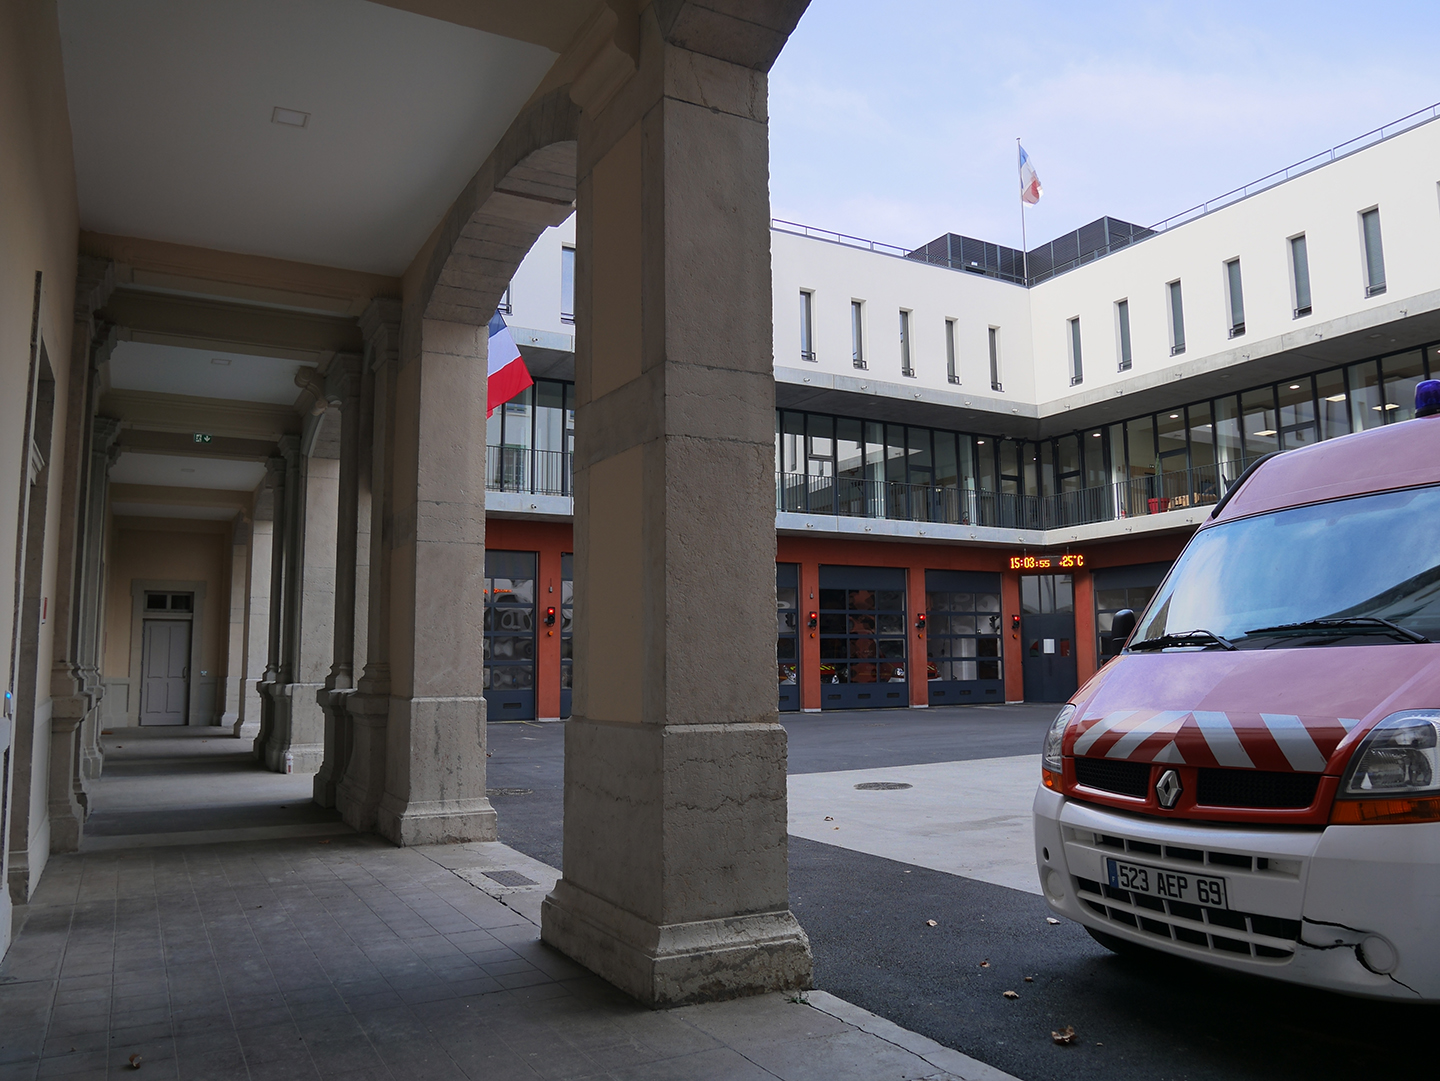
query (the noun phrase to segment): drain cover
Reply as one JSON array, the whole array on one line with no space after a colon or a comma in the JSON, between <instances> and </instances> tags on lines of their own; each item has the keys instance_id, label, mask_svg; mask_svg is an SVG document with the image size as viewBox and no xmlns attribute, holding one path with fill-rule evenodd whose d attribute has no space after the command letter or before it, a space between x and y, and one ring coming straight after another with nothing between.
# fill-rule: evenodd
<instances>
[{"instance_id":1,"label":"drain cover","mask_svg":"<svg viewBox=\"0 0 1440 1081\"><path fill-rule=\"evenodd\" d=\"M494 881L499 885L511 887L538 885L536 881L516 871L510 870L502 870L498 871L483 871L484 876Z\"/></svg>"},{"instance_id":2,"label":"drain cover","mask_svg":"<svg viewBox=\"0 0 1440 1081\"><path fill-rule=\"evenodd\" d=\"M913 787L911 784L900 782L866 782L853 785L856 790L869 791L884 791L909 789Z\"/></svg>"},{"instance_id":3,"label":"drain cover","mask_svg":"<svg viewBox=\"0 0 1440 1081\"><path fill-rule=\"evenodd\" d=\"M506 787L498 788L487 788L486 793L487 797L507 797L524 796L533 794L533 790L528 788Z\"/></svg>"}]
</instances>

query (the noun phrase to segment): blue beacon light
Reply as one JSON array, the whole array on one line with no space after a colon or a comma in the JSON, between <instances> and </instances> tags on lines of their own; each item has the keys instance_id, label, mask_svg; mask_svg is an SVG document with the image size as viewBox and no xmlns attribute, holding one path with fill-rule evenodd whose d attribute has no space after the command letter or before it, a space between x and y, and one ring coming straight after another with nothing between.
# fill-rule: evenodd
<instances>
[{"instance_id":1,"label":"blue beacon light","mask_svg":"<svg viewBox=\"0 0 1440 1081\"><path fill-rule=\"evenodd\" d=\"M1416 417L1426 417L1440 415L1440 380L1431 379L1419 382L1416 387L1415 395Z\"/></svg>"}]
</instances>

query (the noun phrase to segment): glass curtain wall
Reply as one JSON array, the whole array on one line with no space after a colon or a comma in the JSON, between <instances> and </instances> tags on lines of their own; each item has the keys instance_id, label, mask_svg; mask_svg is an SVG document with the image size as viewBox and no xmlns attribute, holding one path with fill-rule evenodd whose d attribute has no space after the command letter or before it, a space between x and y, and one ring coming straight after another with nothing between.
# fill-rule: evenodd
<instances>
[{"instance_id":1,"label":"glass curtain wall","mask_svg":"<svg viewBox=\"0 0 1440 1081\"><path fill-rule=\"evenodd\" d=\"M487 422L486 439L487 462L486 481L488 489L552 495L570 495L571 461L574 424L574 384L538 379L535 384L496 409Z\"/></svg>"}]
</instances>

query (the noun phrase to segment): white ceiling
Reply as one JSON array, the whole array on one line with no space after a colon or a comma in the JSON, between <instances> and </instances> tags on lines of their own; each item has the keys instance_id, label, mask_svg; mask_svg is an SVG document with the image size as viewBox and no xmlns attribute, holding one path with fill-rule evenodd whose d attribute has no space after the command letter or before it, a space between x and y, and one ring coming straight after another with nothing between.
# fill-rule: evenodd
<instances>
[{"instance_id":1,"label":"white ceiling","mask_svg":"<svg viewBox=\"0 0 1440 1081\"><path fill-rule=\"evenodd\" d=\"M540 47L360 0L59 0L59 12L82 228L395 275L403 270L534 90L556 55ZM304 129L271 122L276 107L310 113Z\"/></svg>"},{"instance_id":2,"label":"white ceiling","mask_svg":"<svg viewBox=\"0 0 1440 1081\"><path fill-rule=\"evenodd\" d=\"M175 518L182 519L227 521L235 518L238 511L234 508L177 504L157 504L116 501L111 504L113 513L117 516Z\"/></svg>"},{"instance_id":3,"label":"white ceiling","mask_svg":"<svg viewBox=\"0 0 1440 1081\"><path fill-rule=\"evenodd\" d=\"M236 491L253 491L264 477L265 467L263 463L211 458L156 454L124 451L111 469L109 478L112 483L217 489Z\"/></svg>"},{"instance_id":4,"label":"white ceiling","mask_svg":"<svg viewBox=\"0 0 1440 1081\"><path fill-rule=\"evenodd\" d=\"M109 360L110 384L113 389L265 403L291 406L301 393L294 380L301 368L312 367L293 360L138 342L119 342L114 347Z\"/></svg>"}]
</instances>

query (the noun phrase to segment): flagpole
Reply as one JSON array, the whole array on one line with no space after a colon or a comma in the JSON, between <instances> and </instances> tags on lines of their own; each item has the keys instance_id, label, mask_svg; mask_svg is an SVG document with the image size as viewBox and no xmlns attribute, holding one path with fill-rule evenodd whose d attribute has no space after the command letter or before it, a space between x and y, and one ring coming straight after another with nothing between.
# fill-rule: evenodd
<instances>
[{"instance_id":1,"label":"flagpole","mask_svg":"<svg viewBox=\"0 0 1440 1081\"><path fill-rule=\"evenodd\" d=\"M1024 188L1019 188L1022 229L1022 274L1025 284L1028 288L1028 243L1026 234ZM1017 136L1017 180L1019 176L1022 162L1021 140Z\"/></svg>"}]
</instances>

